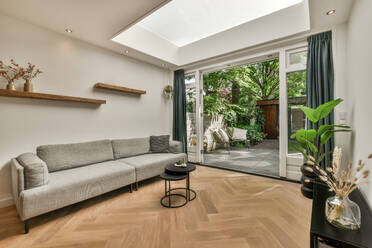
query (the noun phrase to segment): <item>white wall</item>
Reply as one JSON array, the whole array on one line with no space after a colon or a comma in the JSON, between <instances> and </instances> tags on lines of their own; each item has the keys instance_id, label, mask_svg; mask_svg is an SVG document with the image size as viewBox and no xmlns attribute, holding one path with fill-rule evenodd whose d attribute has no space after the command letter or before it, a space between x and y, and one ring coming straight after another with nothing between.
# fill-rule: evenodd
<instances>
[{"instance_id":1,"label":"white wall","mask_svg":"<svg viewBox=\"0 0 372 248\"><path fill-rule=\"evenodd\" d=\"M86 104L0 97L0 207L11 203L10 172L8 162L11 158L25 152L34 152L36 146L44 144L63 143L89 141L98 139L140 137L155 134L171 133L171 101L162 98L162 89L170 80L170 72L91 45L5 16L0 16L0 59L7 62L12 58L22 65L29 61L39 66L44 72L34 82L36 91L50 93L93 98L106 99L108 103L98 107ZM106 82L146 90L147 94L140 97L95 90L91 87L97 82ZM21 90L23 86L23 81L17 81L17 88ZM4 88L6 84L1 78L0 88Z\"/></svg>"},{"instance_id":2,"label":"white wall","mask_svg":"<svg viewBox=\"0 0 372 248\"><path fill-rule=\"evenodd\" d=\"M335 98L341 98L345 100L335 108L335 123L340 124L350 124L350 119L346 119L346 123L341 123L340 117L340 113L347 112L347 106L349 101L347 98L347 81L348 83L347 76L348 69L347 66L347 46L348 28L348 24L344 23L336 26L332 28L333 44L334 68L334 94ZM343 162L342 166L346 169L348 163L350 158L350 149L349 145L352 134L350 133L335 133L335 145L343 148Z\"/></svg>"},{"instance_id":3,"label":"white wall","mask_svg":"<svg viewBox=\"0 0 372 248\"><path fill-rule=\"evenodd\" d=\"M372 100L372 62L371 58L372 54L372 48L371 44L372 38L372 31L371 27L372 21L372 16L370 12L372 8L372 1L368 0L356 0L351 13L348 25L347 46L347 78L346 99L348 118L353 128L353 133L350 145L351 160L355 161L366 158L372 151L372 110L371 106ZM370 176L370 182L362 186L362 190L367 197L372 207L372 181ZM367 165L372 171L372 160Z\"/></svg>"}]
</instances>

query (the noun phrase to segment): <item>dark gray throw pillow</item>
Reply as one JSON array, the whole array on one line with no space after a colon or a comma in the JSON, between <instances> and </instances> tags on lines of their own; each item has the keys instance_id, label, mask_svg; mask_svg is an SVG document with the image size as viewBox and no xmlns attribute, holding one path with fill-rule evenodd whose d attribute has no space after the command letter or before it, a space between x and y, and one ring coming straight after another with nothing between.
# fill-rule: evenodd
<instances>
[{"instance_id":1,"label":"dark gray throw pillow","mask_svg":"<svg viewBox=\"0 0 372 248\"><path fill-rule=\"evenodd\" d=\"M170 135L162 135L158 136L150 136L150 152L155 153L165 153L169 152L169 143Z\"/></svg>"}]
</instances>

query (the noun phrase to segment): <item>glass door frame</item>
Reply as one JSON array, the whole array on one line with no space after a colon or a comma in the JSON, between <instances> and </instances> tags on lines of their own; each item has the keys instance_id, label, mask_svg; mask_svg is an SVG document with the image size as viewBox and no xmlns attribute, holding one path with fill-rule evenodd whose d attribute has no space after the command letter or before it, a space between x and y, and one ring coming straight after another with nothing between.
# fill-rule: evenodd
<instances>
[{"instance_id":1,"label":"glass door frame","mask_svg":"<svg viewBox=\"0 0 372 248\"><path fill-rule=\"evenodd\" d=\"M203 163L203 158L202 154L203 146L203 97L202 76L199 70L195 70L197 71L186 72L184 77L190 77L194 76L195 80L195 89L196 93L195 106L195 124L197 139L196 151L195 156L196 157L195 162L199 163Z\"/></svg>"},{"instance_id":2,"label":"glass door frame","mask_svg":"<svg viewBox=\"0 0 372 248\"><path fill-rule=\"evenodd\" d=\"M283 178L287 177L288 138L288 111L287 84L287 73L307 69L300 66L296 67L288 66L289 53L294 52L307 50L307 44L304 40L295 44L283 47L279 49L268 50L264 52L238 58L239 59L230 60L220 63L186 71L185 76L195 75L196 89L196 119L197 141L196 161L203 164L203 158L202 154L203 150L203 75L214 71L260 62L272 59L276 57L279 58L279 145L279 177Z\"/></svg>"}]
</instances>

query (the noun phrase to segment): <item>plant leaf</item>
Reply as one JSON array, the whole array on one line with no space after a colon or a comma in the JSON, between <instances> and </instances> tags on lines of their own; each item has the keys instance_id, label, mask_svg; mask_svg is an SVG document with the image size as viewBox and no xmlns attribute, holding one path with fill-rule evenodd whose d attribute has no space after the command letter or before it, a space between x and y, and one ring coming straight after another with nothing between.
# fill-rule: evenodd
<instances>
[{"instance_id":1,"label":"plant leaf","mask_svg":"<svg viewBox=\"0 0 372 248\"><path fill-rule=\"evenodd\" d=\"M324 118L329 115L336 106L343 101L341 98L338 98L338 99L325 103L317 107L314 111L314 115L316 120L318 121Z\"/></svg>"},{"instance_id":2,"label":"plant leaf","mask_svg":"<svg viewBox=\"0 0 372 248\"><path fill-rule=\"evenodd\" d=\"M317 133L316 130L312 129L307 130L303 129L301 129L296 132L296 138L298 142L303 143L304 143L303 139L304 139L310 142L314 141L315 138Z\"/></svg>"},{"instance_id":3,"label":"plant leaf","mask_svg":"<svg viewBox=\"0 0 372 248\"><path fill-rule=\"evenodd\" d=\"M303 155L306 160L309 160L309 158L307 154L305 152L306 148L303 147L297 143L290 143L289 146L289 148L291 148L299 152Z\"/></svg>"},{"instance_id":4,"label":"plant leaf","mask_svg":"<svg viewBox=\"0 0 372 248\"><path fill-rule=\"evenodd\" d=\"M351 131L350 126L344 125L321 125L318 129L318 135L321 136L326 132L331 131L341 131L341 130L346 132L347 131ZM336 128L344 128L342 129L334 129Z\"/></svg>"},{"instance_id":5,"label":"plant leaf","mask_svg":"<svg viewBox=\"0 0 372 248\"><path fill-rule=\"evenodd\" d=\"M305 106L301 106L300 108L304 113L308 119L312 122L317 122L319 121L316 116L315 114L315 110L311 108Z\"/></svg>"},{"instance_id":6,"label":"plant leaf","mask_svg":"<svg viewBox=\"0 0 372 248\"><path fill-rule=\"evenodd\" d=\"M333 151L330 151L326 152L320 155L316 162L318 165L319 165L322 160L328 155L333 153Z\"/></svg>"},{"instance_id":7,"label":"plant leaf","mask_svg":"<svg viewBox=\"0 0 372 248\"><path fill-rule=\"evenodd\" d=\"M320 145L323 145L333 136L334 132L333 130L329 131L328 131L324 133L324 134L320 136Z\"/></svg>"}]
</instances>

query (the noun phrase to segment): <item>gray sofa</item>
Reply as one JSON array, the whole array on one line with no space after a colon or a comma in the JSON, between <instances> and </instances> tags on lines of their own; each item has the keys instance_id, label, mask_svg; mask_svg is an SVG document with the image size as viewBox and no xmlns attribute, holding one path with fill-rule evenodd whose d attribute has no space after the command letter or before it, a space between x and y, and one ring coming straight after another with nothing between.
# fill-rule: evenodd
<instances>
[{"instance_id":1,"label":"gray sofa","mask_svg":"<svg viewBox=\"0 0 372 248\"><path fill-rule=\"evenodd\" d=\"M150 153L150 137L133 139L111 140L104 140L81 143L38 146L36 154L27 153L11 160L12 189L15 204L20 217L25 223L25 232L28 233L28 219L102 194L128 185L132 188L134 183L138 189L138 182L153 177L160 175L166 165L185 159L187 154L182 153L182 143L177 141L170 141L168 153Z\"/></svg>"}]
</instances>

